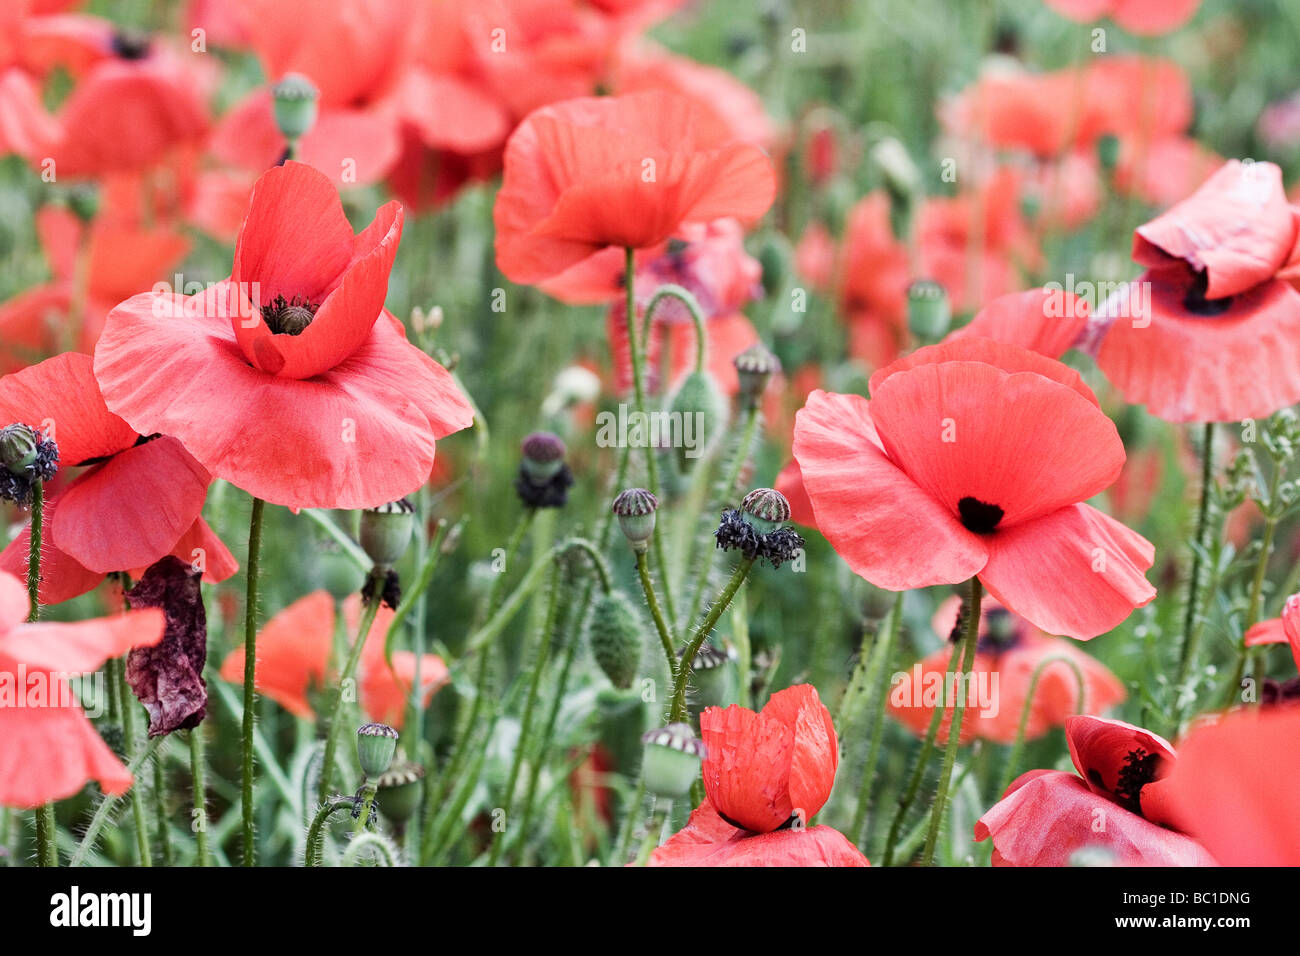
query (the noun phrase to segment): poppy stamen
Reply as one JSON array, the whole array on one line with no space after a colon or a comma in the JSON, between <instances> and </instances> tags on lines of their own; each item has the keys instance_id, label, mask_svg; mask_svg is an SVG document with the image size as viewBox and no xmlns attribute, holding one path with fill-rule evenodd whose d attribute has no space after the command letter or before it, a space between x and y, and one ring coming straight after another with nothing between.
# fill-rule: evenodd
<instances>
[{"instance_id":1,"label":"poppy stamen","mask_svg":"<svg viewBox=\"0 0 1300 956\"><path fill-rule=\"evenodd\" d=\"M1120 769L1115 791L1116 800L1135 814L1142 815L1140 797L1143 786L1154 781L1157 777L1162 760L1160 753L1148 753L1141 747L1128 753L1125 759L1125 766Z\"/></svg>"},{"instance_id":2,"label":"poppy stamen","mask_svg":"<svg viewBox=\"0 0 1300 956\"><path fill-rule=\"evenodd\" d=\"M301 334L313 320L319 306L296 296L291 300L286 300L283 295L278 295L269 306L264 306L261 310L262 318L273 334L284 334L294 336Z\"/></svg>"},{"instance_id":3,"label":"poppy stamen","mask_svg":"<svg viewBox=\"0 0 1300 956\"><path fill-rule=\"evenodd\" d=\"M1226 312L1231 308L1232 296L1211 299L1206 296L1208 289L1208 273L1203 269L1196 276L1184 297L1183 304L1188 311L1200 316L1211 317L1220 315Z\"/></svg>"},{"instance_id":4,"label":"poppy stamen","mask_svg":"<svg viewBox=\"0 0 1300 956\"><path fill-rule=\"evenodd\" d=\"M141 31L123 28L115 31L110 41L111 51L120 59L131 61L145 59L150 53L150 37Z\"/></svg>"},{"instance_id":5,"label":"poppy stamen","mask_svg":"<svg viewBox=\"0 0 1300 956\"><path fill-rule=\"evenodd\" d=\"M995 529L1004 516L1004 512L1002 508L994 504L987 503L970 496L965 496L958 501L958 509L961 521L964 527L977 534L989 534Z\"/></svg>"}]
</instances>

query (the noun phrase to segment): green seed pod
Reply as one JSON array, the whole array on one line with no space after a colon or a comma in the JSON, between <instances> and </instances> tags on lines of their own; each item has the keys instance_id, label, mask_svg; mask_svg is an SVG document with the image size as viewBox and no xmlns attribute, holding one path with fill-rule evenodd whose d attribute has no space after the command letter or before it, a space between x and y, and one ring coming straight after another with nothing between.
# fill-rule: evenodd
<instances>
[{"instance_id":1,"label":"green seed pod","mask_svg":"<svg viewBox=\"0 0 1300 956\"><path fill-rule=\"evenodd\" d=\"M909 328L916 337L924 342L936 342L948 332L951 321L951 308L947 293L939 283L929 279L918 279L910 284L907 291L907 315Z\"/></svg>"},{"instance_id":2,"label":"green seed pod","mask_svg":"<svg viewBox=\"0 0 1300 956\"><path fill-rule=\"evenodd\" d=\"M399 561L409 546L415 522L414 507L411 502L404 498L375 508L364 510L361 515L359 536L361 547L378 567L391 567Z\"/></svg>"},{"instance_id":3,"label":"green seed pod","mask_svg":"<svg viewBox=\"0 0 1300 956\"><path fill-rule=\"evenodd\" d=\"M658 507L658 499L646 489L634 488L622 491L613 501L612 511L617 517L621 529L636 553L645 553L655 530L655 513Z\"/></svg>"},{"instance_id":4,"label":"green seed pod","mask_svg":"<svg viewBox=\"0 0 1300 956\"><path fill-rule=\"evenodd\" d=\"M780 492L770 488L752 490L742 501L740 510L744 518L762 535L779 529L789 521L791 513L788 500Z\"/></svg>"},{"instance_id":5,"label":"green seed pod","mask_svg":"<svg viewBox=\"0 0 1300 956\"><path fill-rule=\"evenodd\" d=\"M376 799L381 813L394 823L404 824L418 811L423 793L425 770L420 764L402 760L378 778Z\"/></svg>"},{"instance_id":6,"label":"green seed pod","mask_svg":"<svg viewBox=\"0 0 1300 956\"><path fill-rule=\"evenodd\" d=\"M38 455L38 438L32 429L23 424L13 424L0 429L0 464L16 475L23 475L31 465L35 463Z\"/></svg>"},{"instance_id":7,"label":"green seed pod","mask_svg":"<svg viewBox=\"0 0 1300 956\"><path fill-rule=\"evenodd\" d=\"M781 371L781 364L778 358L761 343L757 343L734 357L733 364L737 370L739 382L739 393L742 405L747 408L757 408L772 377Z\"/></svg>"},{"instance_id":8,"label":"green seed pod","mask_svg":"<svg viewBox=\"0 0 1300 956\"><path fill-rule=\"evenodd\" d=\"M588 632L593 657L614 686L621 689L629 688L637 674L643 651L642 623L639 615L624 592L614 591L597 599L592 609Z\"/></svg>"},{"instance_id":9,"label":"green seed pod","mask_svg":"<svg viewBox=\"0 0 1300 956\"><path fill-rule=\"evenodd\" d=\"M368 723L357 730L357 750L359 762L363 773L367 778L378 778L388 770L396 751L399 734L395 729L387 725L378 723Z\"/></svg>"},{"instance_id":10,"label":"green seed pod","mask_svg":"<svg viewBox=\"0 0 1300 956\"><path fill-rule=\"evenodd\" d=\"M692 661L692 710L697 711L709 707L722 707L735 702L737 688L736 657L734 651L720 649L707 642L700 647Z\"/></svg>"},{"instance_id":11,"label":"green seed pod","mask_svg":"<svg viewBox=\"0 0 1300 956\"><path fill-rule=\"evenodd\" d=\"M289 141L297 141L313 127L317 119L319 92L310 79L298 73L288 73L271 88L275 123L282 135Z\"/></svg>"},{"instance_id":12,"label":"green seed pod","mask_svg":"<svg viewBox=\"0 0 1300 956\"><path fill-rule=\"evenodd\" d=\"M644 744L643 770L646 788L655 795L674 799L687 796L694 781L698 778L705 749L703 742L696 737L688 724L676 723L644 733L641 739Z\"/></svg>"},{"instance_id":13,"label":"green seed pod","mask_svg":"<svg viewBox=\"0 0 1300 956\"><path fill-rule=\"evenodd\" d=\"M727 401L711 375L701 372L691 372L682 382L670 401L670 412L675 420L680 415L681 428L680 441L675 442L679 467L686 473L694 461L702 455L719 433L727 418Z\"/></svg>"}]
</instances>

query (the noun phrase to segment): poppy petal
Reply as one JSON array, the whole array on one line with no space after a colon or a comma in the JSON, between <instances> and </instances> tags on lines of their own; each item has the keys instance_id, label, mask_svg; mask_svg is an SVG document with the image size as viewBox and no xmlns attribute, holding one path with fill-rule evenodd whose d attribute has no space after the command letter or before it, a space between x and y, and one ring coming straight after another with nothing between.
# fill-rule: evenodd
<instances>
[{"instance_id":1,"label":"poppy petal","mask_svg":"<svg viewBox=\"0 0 1300 956\"><path fill-rule=\"evenodd\" d=\"M120 656L133 648L153 646L161 641L164 631L164 619L161 611L151 609L124 613L108 617L71 623L53 622L17 626L0 637L0 654L26 664L29 668L73 674L87 673L96 670L108 659Z\"/></svg>"},{"instance_id":2,"label":"poppy petal","mask_svg":"<svg viewBox=\"0 0 1300 956\"><path fill-rule=\"evenodd\" d=\"M258 637L255 685L258 692L274 700L295 716L309 720L316 718L307 697L310 687L323 685L332 648L335 623L334 599L327 591L316 591L294 602L276 614L264 625ZM220 677L230 683L242 683L245 659L244 649L239 646L226 657L220 668Z\"/></svg>"},{"instance_id":3,"label":"poppy petal","mask_svg":"<svg viewBox=\"0 0 1300 956\"><path fill-rule=\"evenodd\" d=\"M91 780L97 781L106 794L122 794L131 786L132 776L104 742L79 706L0 707L0 804L17 808L29 808L77 794ZM72 692L62 680L52 675L50 692L62 699L71 698Z\"/></svg>"}]
</instances>

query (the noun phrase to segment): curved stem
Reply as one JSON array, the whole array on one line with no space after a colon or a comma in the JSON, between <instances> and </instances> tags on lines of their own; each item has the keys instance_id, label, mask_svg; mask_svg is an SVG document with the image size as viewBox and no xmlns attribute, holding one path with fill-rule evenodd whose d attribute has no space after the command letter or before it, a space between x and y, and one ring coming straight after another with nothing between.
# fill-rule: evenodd
<instances>
[{"instance_id":1,"label":"curved stem","mask_svg":"<svg viewBox=\"0 0 1300 956\"><path fill-rule=\"evenodd\" d=\"M1024 746L1029 720L1039 681L1048 666L1054 663L1063 663L1070 667L1075 676L1077 689L1077 702L1076 713L1085 713L1086 701L1086 684L1084 676L1077 662L1063 655L1053 655L1042 660L1033 672L1019 722L1016 737L1008 757L1001 784L998 789L999 796L1005 792L1015 778L1020 756Z\"/></svg>"},{"instance_id":2,"label":"curved stem","mask_svg":"<svg viewBox=\"0 0 1300 956\"><path fill-rule=\"evenodd\" d=\"M932 806L930 822L921 862L922 866L931 866L947 805L952 772L960 742L968 686L963 681L963 672L973 666L980 629L980 613L983 587L978 577L973 577L970 582L971 594L969 605L962 665L957 673L956 694L943 762L941 767L936 797Z\"/></svg>"},{"instance_id":3,"label":"curved stem","mask_svg":"<svg viewBox=\"0 0 1300 956\"><path fill-rule=\"evenodd\" d=\"M340 809L352 809L355 805L354 800L350 798L336 797L334 800L324 802L318 809L309 828L306 842L304 866L315 867L322 865L323 834L323 826L330 815Z\"/></svg>"},{"instance_id":4,"label":"curved stem","mask_svg":"<svg viewBox=\"0 0 1300 956\"><path fill-rule=\"evenodd\" d=\"M642 340L648 344L652 326L652 317L659 303L667 298L674 298L682 302L691 316L696 336L696 348L694 371L698 373L706 369L708 342L704 317L698 301L690 291L677 284L669 283L660 286L654 293L647 306L642 325Z\"/></svg>"},{"instance_id":5,"label":"curved stem","mask_svg":"<svg viewBox=\"0 0 1300 956\"><path fill-rule=\"evenodd\" d=\"M354 679L360 658L382 600L377 596L364 606L357 635L350 649L340 678L331 713L320 776L319 787L320 800L324 801L331 788L336 755L342 727L345 698L343 688Z\"/></svg>"},{"instance_id":6,"label":"curved stem","mask_svg":"<svg viewBox=\"0 0 1300 956\"><path fill-rule=\"evenodd\" d=\"M683 721L686 713L686 687L694 658L754 565L756 558L744 558L736 568L727 584L686 648L677 667L669 723Z\"/></svg>"},{"instance_id":7,"label":"curved stem","mask_svg":"<svg viewBox=\"0 0 1300 956\"><path fill-rule=\"evenodd\" d=\"M1205 422L1203 433L1201 484L1194 551L1183 632L1183 639L1176 683L1180 687L1185 683L1195 659L1200 632L1197 621L1199 615L1202 556L1209 519L1210 498L1213 473L1213 444L1214 422Z\"/></svg>"},{"instance_id":8,"label":"curved stem","mask_svg":"<svg viewBox=\"0 0 1300 956\"><path fill-rule=\"evenodd\" d=\"M378 834L364 832L355 836L350 842L344 852L341 863L345 867L356 866L363 852L370 850L377 850L380 859L386 867L398 867L398 859L394 851L394 847L387 838Z\"/></svg>"},{"instance_id":9,"label":"curved stem","mask_svg":"<svg viewBox=\"0 0 1300 956\"><path fill-rule=\"evenodd\" d=\"M252 503L249 531L246 579L242 732L241 787L241 803L243 850L242 865L248 867L256 865L253 773L254 769L255 670L256 666L257 612L260 565L260 556L264 503L262 499L254 497Z\"/></svg>"},{"instance_id":10,"label":"curved stem","mask_svg":"<svg viewBox=\"0 0 1300 956\"><path fill-rule=\"evenodd\" d=\"M672 638L663 616L649 571L646 551L636 551L636 565L642 588L665 653L670 677L675 680L677 660Z\"/></svg>"}]
</instances>

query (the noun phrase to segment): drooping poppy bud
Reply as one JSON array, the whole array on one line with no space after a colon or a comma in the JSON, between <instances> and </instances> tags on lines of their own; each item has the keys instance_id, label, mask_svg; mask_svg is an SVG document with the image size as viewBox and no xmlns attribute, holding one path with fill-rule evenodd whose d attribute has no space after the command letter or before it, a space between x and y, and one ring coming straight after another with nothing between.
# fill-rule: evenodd
<instances>
[{"instance_id":1,"label":"drooping poppy bud","mask_svg":"<svg viewBox=\"0 0 1300 956\"><path fill-rule=\"evenodd\" d=\"M936 342L946 334L951 322L951 308L946 290L936 281L929 279L917 279L909 285L907 291L907 316L909 328L913 335L924 342Z\"/></svg>"},{"instance_id":2,"label":"drooping poppy bud","mask_svg":"<svg viewBox=\"0 0 1300 956\"><path fill-rule=\"evenodd\" d=\"M614 500L612 510L617 517L621 529L635 552L643 553L647 550L649 542L653 536L656 522L655 513L658 507L658 499L646 489L634 488L622 491Z\"/></svg>"},{"instance_id":3,"label":"drooping poppy bud","mask_svg":"<svg viewBox=\"0 0 1300 956\"><path fill-rule=\"evenodd\" d=\"M286 140L295 141L311 130L317 120L319 91L308 77L297 73L288 73L272 87L273 112L277 127Z\"/></svg>"},{"instance_id":4,"label":"drooping poppy bud","mask_svg":"<svg viewBox=\"0 0 1300 956\"><path fill-rule=\"evenodd\" d=\"M674 723L646 732L641 739L644 744L643 770L646 789L657 796L679 798L688 794L692 784L698 777L705 752L704 743L695 736L690 726L684 723Z\"/></svg>"},{"instance_id":5,"label":"drooping poppy bud","mask_svg":"<svg viewBox=\"0 0 1300 956\"><path fill-rule=\"evenodd\" d=\"M732 359L739 378L739 395L742 406L749 409L757 408L761 402L762 396L773 376L781 372L781 364L778 358L761 343L756 343Z\"/></svg>"},{"instance_id":6,"label":"drooping poppy bud","mask_svg":"<svg viewBox=\"0 0 1300 956\"><path fill-rule=\"evenodd\" d=\"M358 758L363 774L368 778L378 778L386 772L391 764L396 751L399 734L397 730L385 724L377 723L368 723L357 730L357 750Z\"/></svg>"},{"instance_id":7,"label":"drooping poppy bud","mask_svg":"<svg viewBox=\"0 0 1300 956\"><path fill-rule=\"evenodd\" d=\"M693 458L702 454L714 440L726 418L727 406L725 397L712 377L704 372L691 372L683 380L672 397L670 404L670 415L675 419L680 416L683 436L690 435L694 437L694 442L680 441L676 449L679 468L684 472L689 470Z\"/></svg>"},{"instance_id":8,"label":"drooping poppy bud","mask_svg":"<svg viewBox=\"0 0 1300 956\"><path fill-rule=\"evenodd\" d=\"M593 606L588 631L590 645L594 659L615 687L622 689L630 687L636 675L642 657L643 639L641 620L625 593L613 591L598 598Z\"/></svg>"}]
</instances>

